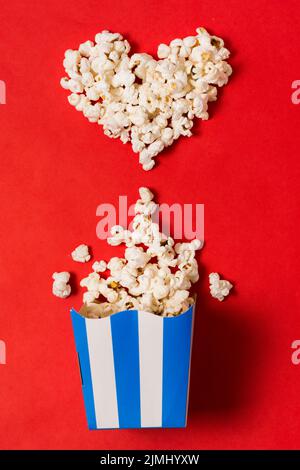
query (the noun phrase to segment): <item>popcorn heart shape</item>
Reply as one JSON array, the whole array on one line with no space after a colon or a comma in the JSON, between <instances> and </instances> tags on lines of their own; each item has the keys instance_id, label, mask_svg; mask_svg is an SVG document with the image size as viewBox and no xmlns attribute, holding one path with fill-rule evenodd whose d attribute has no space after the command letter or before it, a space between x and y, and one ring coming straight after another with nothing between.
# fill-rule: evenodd
<instances>
[{"instance_id":1,"label":"popcorn heart shape","mask_svg":"<svg viewBox=\"0 0 300 470\"><path fill-rule=\"evenodd\" d=\"M61 86L72 93L68 97L69 103L84 114L89 121L102 125L106 135L112 138L120 138L123 143L131 142L133 151L139 154L139 161L144 170L151 170L155 164L154 158L166 147L170 145L181 136L191 136L194 117L204 120L208 119L208 102L217 100L217 88L227 84L232 68L226 61L230 54L224 46L223 40L215 36L211 36L204 28L196 28L196 36L172 40L169 45L160 44L157 53L159 61L145 53L136 53L130 56L130 43L121 34L104 31L95 35L95 41L87 41L79 46L79 50L66 50L63 64L68 77L61 78Z\"/></svg>"}]
</instances>

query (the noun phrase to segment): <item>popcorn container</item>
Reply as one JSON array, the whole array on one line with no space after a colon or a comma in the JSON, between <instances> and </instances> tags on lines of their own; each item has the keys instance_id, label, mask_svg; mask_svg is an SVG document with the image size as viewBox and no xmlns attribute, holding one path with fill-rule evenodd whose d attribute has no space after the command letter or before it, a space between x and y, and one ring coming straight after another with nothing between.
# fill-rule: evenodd
<instances>
[{"instance_id":1,"label":"popcorn container","mask_svg":"<svg viewBox=\"0 0 300 470\"><path fill-rule=\"evenodd\" d=\"M84 401L89 430L121 428L178 428L186 426L188 405L190 366L192 344L194 313L194 304L185 312L176 317L162 317L151 313L134 310L119 312L105 318L97 319L86 318L72 309L71 314L81 376Z\"/></svg>"}]
</instances>

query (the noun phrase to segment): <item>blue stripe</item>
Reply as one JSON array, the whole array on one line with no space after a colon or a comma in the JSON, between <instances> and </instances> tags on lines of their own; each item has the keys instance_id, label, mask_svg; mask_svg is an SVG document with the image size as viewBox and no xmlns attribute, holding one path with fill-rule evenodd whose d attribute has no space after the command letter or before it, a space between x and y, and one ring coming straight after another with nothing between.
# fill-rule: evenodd
<instances>
[{"instance_id":1,"label":"blue stripe","mask_svg":"<svg viewBox=\"0 0 300 470\"><path fill-rule=\"evenodd\" d=\"M91 375L89 356L88 343L87 338L85 318L80 315L72 308L71 314L75 339L77 354L78 352L79 364L81 372L82 382L82 387L84 399L86 413L88 424L89 429L97 429L95 413L94 400Z\"/></svg>"},{"instance_id":2,"label":"blue stripe","mask_svg":"<svg viewBox=\"0 0 300 470\"><path fill-rule=\"evenodd\" d=\"M138 311L124 311L110 316L113 347L114 362L117 394L119 421L120 428L137 428L141 427L140 409L140 389L139 366L138 322Z\"/></svg>"},{"instance_id":3,"label":"blue stripe","mask_svg":"<svg viewBox=\"0 0 300 470\"><path fill-rule=\"evenodd\" d=\"M164 318L163 329L163 386L162 409L162 427L186 427L186 417L188 393L191 343L193 312L193 305L188 311L177 317Z\"/></svg>"}]
</instances>

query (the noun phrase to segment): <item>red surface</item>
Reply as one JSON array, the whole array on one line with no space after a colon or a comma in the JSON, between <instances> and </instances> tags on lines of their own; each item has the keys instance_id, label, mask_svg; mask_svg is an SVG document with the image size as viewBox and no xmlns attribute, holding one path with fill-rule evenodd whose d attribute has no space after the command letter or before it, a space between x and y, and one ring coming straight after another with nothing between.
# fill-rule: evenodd
<instances>
[{"instance_id":1,"label":"red surface","mask_svg":"<svg viewBox=\"0 0 300 470\"><path fill-rule=\"evenodd\" d=\"M299 404L300 390L300 368L291 363L291 342L300 338L299 257L299 127L300 107L291 103L291 82L300 78L299 61L300 5L298 1L263 0L165 1L25 1L10 0L1 4L0 77L7 84L7 104L0 107L1 196L0 271L1 308L0 319L0 338L7 344L7 366L0 365L0 445L2 449L161 448L179 449L300 448ZM120 194L128 194L130 202L134 202L139 185L149 186L157 192L160 202L205 203L206 245L200 256L201 278L192 367L190 410L188 428L181 430L132 430L88 432L86 424L68 308L80 305L81 293L62 301L51 295L51 273L56 270L69 270L81 276L89 271L89 266L72 263L69 254L81 241L92 245L96 257L108 258L114 251L96 237L96 208L101 202L116 203ZM151 172L143 172L130 148L104 136L100 127L90 124L67 104L67 93L59 87L64 52L106 28L123 33L135 46L135 50L155 53L158 43L192 34L199 24L224 38L232 53L233 76L213 110L211 120L197 125L197 136L181 140L158 159L159 165ZM208 295L207 275L211 270L220 272L235 283L235 292L225 303L219 303Z\"/></svg>"}]
</instances>

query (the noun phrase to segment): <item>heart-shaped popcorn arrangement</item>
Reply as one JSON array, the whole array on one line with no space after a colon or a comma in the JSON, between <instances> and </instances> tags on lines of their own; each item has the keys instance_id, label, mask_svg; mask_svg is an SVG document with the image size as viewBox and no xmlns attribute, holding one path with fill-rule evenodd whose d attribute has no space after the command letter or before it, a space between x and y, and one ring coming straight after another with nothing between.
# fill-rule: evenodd
<instances>
[{"instance_id":1,"label":"heart-shaped popcorn arrangement","mask_svg":"<svg viewBox=\"0 0 300 470\"><path fill-rule=\"evenodd\" d=\"M226 61L230 54L224 46L223 40L209 34L204 28L197 28L197 36L190 36L183 39L175 39L168 45L160 43L157 53L159 60L155 60L150 54L138 53L129 56L130 44L118 33L103 31L95 36L95 42L87 41L79 46L79 50L67 50L63 64L69 77L61 80L62 87L71 92L68 98L70 104L83 113L88 120L102 125L105 134L112 138L120 138L123 143L131 142L133 151L139 154L139 161L145 170L151 170L155 164L154 158L166 147L171 145L180 136L191 136L194 116L204 120L208 119L208 102L217 100L217 88L226 84L232 72L231 67Z\"/></svg>"}]
</instances>

